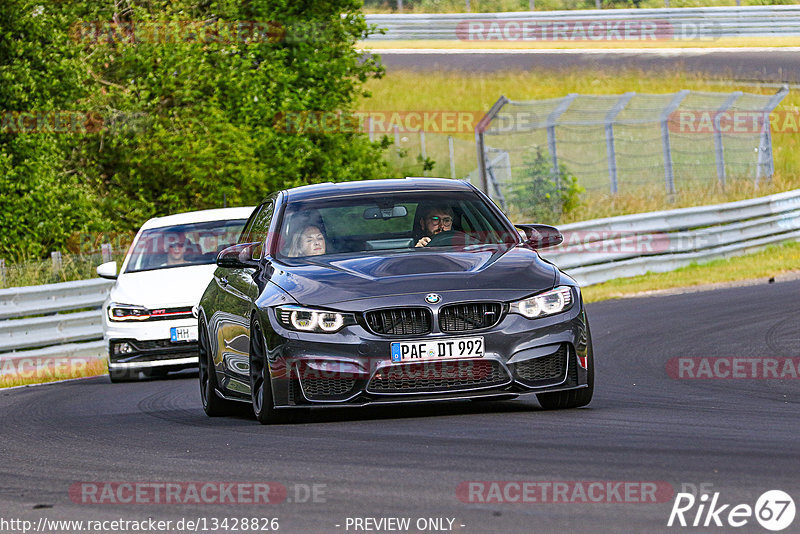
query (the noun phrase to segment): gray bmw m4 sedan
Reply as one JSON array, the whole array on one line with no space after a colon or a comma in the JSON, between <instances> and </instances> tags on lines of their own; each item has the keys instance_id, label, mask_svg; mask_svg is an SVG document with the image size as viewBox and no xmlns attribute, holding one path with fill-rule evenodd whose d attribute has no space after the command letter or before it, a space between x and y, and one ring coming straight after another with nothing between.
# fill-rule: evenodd
<instances>
[{"instance_id":1,"label":"gray bmw m4 sedan","mask_svg":"<svg viewBox=\"0 0 800 534\"><path fill-rule=\"evenodd\" d=\"M533 393L544 409L570 408L588 405L593 395L594 367L591 337L580 289L574 280L538 255L537 249L559 244L563 237L554 227L535 224L513 225L486 195L468 183L450 179L412 178L303 186L274 193L253 211L236 245L219 252L216 271L197 308L201 398L208 416L227 415L243 402L250 404L260 423L283 422L302 409L465 399L506 399Z\"/></svg>"}]
</instances>

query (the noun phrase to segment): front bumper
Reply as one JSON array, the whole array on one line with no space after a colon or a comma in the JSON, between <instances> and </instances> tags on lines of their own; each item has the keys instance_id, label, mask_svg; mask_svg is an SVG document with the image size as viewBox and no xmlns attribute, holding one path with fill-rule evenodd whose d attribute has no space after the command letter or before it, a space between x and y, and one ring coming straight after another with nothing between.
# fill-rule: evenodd
<instances>
[{"instance_id":1,"label":"front bumper","mask_svg":"<svg viewBox=\"0 0 800 534\"><path fill-rule=\"evenodd\" d=\"M198 345L196 340L176 342L170 340L171 327L187 327L196 328L196 319L185 319L154 321L144 321L140 323L109 323L106 328L104 337L108 348L108 366L110 371L139 370L156 368L161 369L176 370L198 366Z\"/></svg>"},{"instance_id":2,"label":"front bumper","mask_svg":"<svg viewBox=\"0 0 800 534\"><path fill-rule=\"evenodd\" d=\"M483 357L406 363L391 363L391 343L400 339L373 334L362 325L347 327L336 334L312 334L289 331L282 328L270 317L273 330L269 351L273 395L276 407L345 406L488 397L512 397L529 393L541 393L586 387L588 383L587 357L591 343L581 301L562 314L533 320L514 314L508 314L493 328L453 334L437 332L416 338L403 338L402 341L423 340L433 342L480 336L484 339L485 348ZM250 391L248 377L239 360L223 361L227 371L221 385L225 390L239 394Z\"/></svg>"}]
</instances>

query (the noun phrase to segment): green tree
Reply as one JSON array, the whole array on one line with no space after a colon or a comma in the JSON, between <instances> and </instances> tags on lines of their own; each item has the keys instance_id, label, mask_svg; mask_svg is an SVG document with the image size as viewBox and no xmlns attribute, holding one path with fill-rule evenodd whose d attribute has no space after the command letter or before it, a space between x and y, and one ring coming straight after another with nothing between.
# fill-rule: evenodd
<instances>
[{"instance_id":1,"label":"green tree","mask_svg":"<svg viewBox=\"0 0 800 534\"><path fill-rule=\"evenodd\" d=\"M45 112L86 109L87 77L80 55L68 35L70 17L60 5L46 5L28 0L4 0L0 15L0 148L0 257L13 259L41 256L54 249L63 249L69 239L77 233L100 229L103 225L98 215L94 193L76 170L65 163L80 134L48 133L45 124L52 124ZM46 119L37 125L36 113Z\"/></svg>"},{"instance_id":2,"label":"green tree","mask_svg":"<svg viewBox=\"0 0 800 534\"><path fill-rule=\"evenodd\" d=\"M118 216L131 228L147 217L182 210L221 206L224 193L230 204L254 204L276 189L308 183L375 178L386 171L378 143L371 143L360 131L283 131L279 117L288 112L351 112L365 80L383 74L376 59L363 59L352 46L370 32L354 0L304 1L265 0L252 3L230 2L129 3L124 9L90 12L87 16L120 21L122 28L135 28L135 39L111 39L102 31L100 39L83 39L90 72L104 90L93 94L94 105L109 117L121 117L118 127L106 128L99 136L87 137L77 162L88 182L95 184L104 197L103 208L108 217ZM218 30L213 43L201 35L193 38L186 29L186 20L200 22ZM169 42L153 38L154 32L144 30L158 27L161 35L173 33Z\"/></svg>"},{"instance_id":3,"label":"green tree","mask_svg":"<svg viewBox=\"0 0 800 534\"><path fill-rule=\"evenodd\" d=\"M563 163L559 165L559 177L553 176L551 160L537 147L536 151L526 156L523 167L514 175L506 189L505 197L509 207L529 222L548 224L557 224L562 215L573 211L580 204L580 194L585 191L578 183L576 177L570 173Z\"/></svg>"}]
</instances>

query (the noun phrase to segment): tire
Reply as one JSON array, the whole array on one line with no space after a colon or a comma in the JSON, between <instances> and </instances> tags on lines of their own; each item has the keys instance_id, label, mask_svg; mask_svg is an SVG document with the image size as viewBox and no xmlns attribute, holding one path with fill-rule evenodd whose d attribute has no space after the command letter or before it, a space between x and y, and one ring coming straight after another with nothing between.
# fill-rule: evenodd
<instances>
[{"instance_id":1,"label":"tire","mask_svg":"<svg viewBox=\"0 0 800 534\"><path fill-rule=\"evenodd\" d=\"M265 340L257 322L253 321L250 333L250 383L253 412L257 421L263 425L285 422L286 418L275 410L272 394L270 373L266 357Z\"/></svg>"},{"instance_id":2,"label":"tire","mask_svg":"<svg viewBox=\"0 0 800 534\"><path fill-rule=\"evenodd\" d=\"M539 403L543 409L548 410L576 408L588 405L592 399L594 386L594 375L595 371L593 357L593 351L591 341L590 335L587 351L587 387L579 389L548 393L537 394L536 396Z\"/></svg>"},{"instance_id":3,"label":"tire","mask_svg":"<svg viewBox=\"0 0 800 534\"><path fill-rule=\"evenodd\" d=\"M139 372L135 370L109 370L108 374L111 382L114 383L118 383L138 381L139 376Z\"/></svg>"},{"instance_id":4,"label":"tire","mask_svg":"<svg viewBox=\"0 0 800 534\"><path fill-rule=\"evenodd\" d=\"M209 339L208 330L202 319L199 324L198 348L199 376L201 399L204 411L210 417L217 417L229 415L235 412L237 406L235 402L224 399L218 396L215 390L218 388L218 384Z\"/></svg>"}]
</instances>

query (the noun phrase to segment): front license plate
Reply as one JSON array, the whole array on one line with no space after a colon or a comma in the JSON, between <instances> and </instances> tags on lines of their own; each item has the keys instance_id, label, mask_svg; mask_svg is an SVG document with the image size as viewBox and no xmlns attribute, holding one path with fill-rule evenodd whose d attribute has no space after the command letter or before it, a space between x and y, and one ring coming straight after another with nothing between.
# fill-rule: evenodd
<instances>
[{"instance_id":1,"label":"front license plate","mask_svg":"<svg viewBox=\"0 0 800 534\"><path fill-rule=\"evenodd\" d=\"M170 338L172 342L190 342L197 341L198 337L198 326L188 326L186 327L172 327L170 330Z\"/></svg>"},{"instance_id":2,"label":"front license plate","mask_svg":"<svg viewBox=\"0 0 800 534\"><path fill-rule=\"evenodd\" d=\"M484 337L461 338L410 342L391 342L391 358L393 363L437 360L455 358L471 358L482 357L484 353Z\"/></svg>"}]
</instances>

